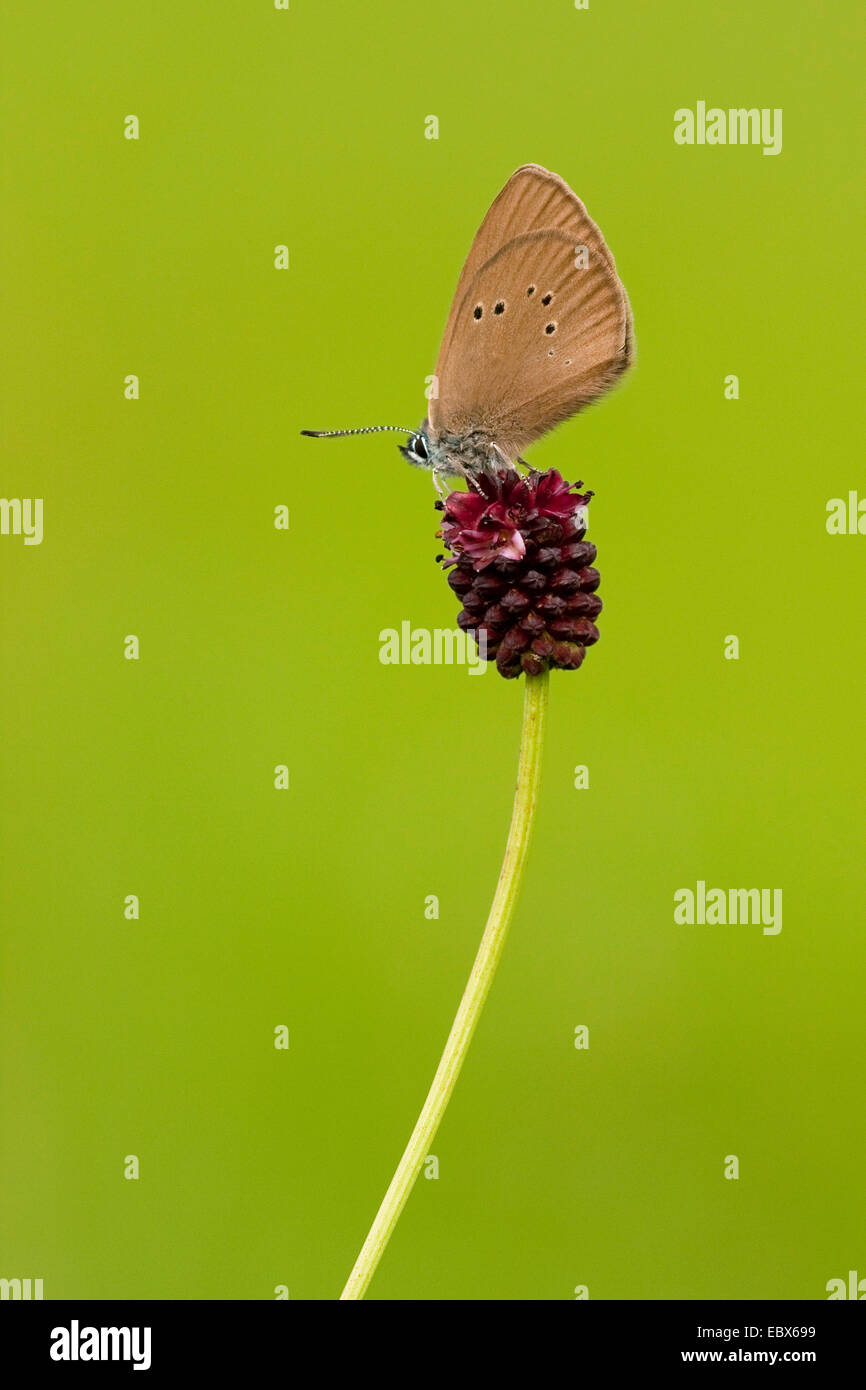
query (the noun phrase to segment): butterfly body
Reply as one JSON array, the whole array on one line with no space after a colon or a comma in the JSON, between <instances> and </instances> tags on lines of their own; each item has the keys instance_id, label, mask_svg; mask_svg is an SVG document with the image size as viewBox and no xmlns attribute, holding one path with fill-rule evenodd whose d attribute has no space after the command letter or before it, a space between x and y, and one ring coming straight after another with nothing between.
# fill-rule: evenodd
<instances>
[{"instance_id":1,"label":"butterfly body","mask_svg":"<svg viewBox=\"0 0 866 1390\"><path fill-rule=\"evenodd\" d=\"M410 438L406 447L398 446L402 455L414 466L427 468L436 474L447 476L467 476L511 463L502 454L491 434L479 428L474 428L464 434L438 433L431 427L429 419L425 419L419 428Z\"/></svg>"}]
</instances>

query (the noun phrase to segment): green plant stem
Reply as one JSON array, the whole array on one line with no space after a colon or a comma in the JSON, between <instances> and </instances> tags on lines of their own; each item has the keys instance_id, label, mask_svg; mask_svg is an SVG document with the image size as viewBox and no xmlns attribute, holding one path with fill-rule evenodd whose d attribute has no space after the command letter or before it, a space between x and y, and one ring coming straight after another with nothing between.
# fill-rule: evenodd
<instances>
[{"instance_id":1,"label":"green plant stem","mask_svg":"<svg viewBox=\"0 0 866 1390\"><path fill-rule=\"evenodd\" d=\"M525 677L523 719L516 788L508 839L497 886L482 939L445 1048L423 1107L395 1173L342 1294L340 1300L357 1300L363 1298L429 1150L458 1078L498 964L521 883L537 804L550 674L546 671L537 676Z\"/></svg>"}]
</instances>

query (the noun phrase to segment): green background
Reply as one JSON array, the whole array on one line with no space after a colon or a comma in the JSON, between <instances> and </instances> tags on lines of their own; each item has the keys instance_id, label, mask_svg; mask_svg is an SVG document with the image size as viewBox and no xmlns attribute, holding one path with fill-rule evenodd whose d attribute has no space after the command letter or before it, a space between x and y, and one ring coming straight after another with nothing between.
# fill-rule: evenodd
<instances>
[{"instance_id":1,"label":"green background","mask_svg":"<svg viewBox=\"0 0 866 1390\"><path fill-rule=\"evenodd\" d=\"M44 544L2 535L2 1277L43 1277L46 1298L272 1298L279 1283L296 1299L337 1297L422 1102L475 952L505 841L516 759L522 685L453 668L381 666L381 628L453 626L457 605L438 571L430 478L403 465L392 435L322 443L298 438L300 428L418 421L455 281L484 210L515 166L534 160L563 174L602 226L634 305L639 365L616 393L530 450L530 460L594 487L590 536L600 548L603 638L578 674L554 673L541 805L526 881L503 963L435 1149L440 1179L419 1180L369 1293L383 1299L568 1299L585 1283L591 1298L824 1298L827 1280L866 1266L863 1178L862 604L866 538L827 535L825 502L865 483L853 443L859 410L862 208L855 5L612 3L313 3L20 5L4 22L3 158L6 192L1 494L45 498ZM673 111L696 104L784 108L783 153L675 145ZM784 928L675 926L672 893L703 878L710 886L783 888ZM140 1157L140 1181L123 1179L125 1155ZM123 399L128 373L140 375L141 400ZM724 399L725 374L740 376L740 400ZM290 791L273 789L278 763L290 766ZM574 790L574 765L589 766L590 789ZM123 918L129 893L140 894L140 921ZM589 1051L574 1050L575 1025L590 1027ZM739 1181L723 1179L725 1155L739 1156ZM290 507L290 530L273 529L276 505ZM141 139L123 139L123 117L135 113ZM739 636L740 660L723 659L726 635ZM439 920L424 919L425 895L440 896ZM278 243L290 246L289 271L273 268ZM140 661L122 657L129 633L140 638ZM291 1029L287 1053L272 1045L277 1024Z\"/></svg>"}]
</instances>

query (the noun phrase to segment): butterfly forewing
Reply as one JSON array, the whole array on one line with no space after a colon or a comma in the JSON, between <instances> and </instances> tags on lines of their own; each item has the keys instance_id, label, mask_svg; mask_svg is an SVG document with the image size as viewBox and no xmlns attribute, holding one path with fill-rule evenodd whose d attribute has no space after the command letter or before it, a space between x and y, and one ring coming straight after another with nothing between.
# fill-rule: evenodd
<instances>
[{"instance_id":1,"label":"butterfly forewing","mask_svg":"<svg viewBox=\"0 0 866 1390\"><path fill-rule=\"evenodd\" d=\"M521 167L511 176L492 204L477 233L462 271L455 295L455 301L461 296L467 284L486 260L515 236L535 230L559 230L590 249L600 251L615 270L614 260L598 226L590 217L582 202L560 176L535 163Z\"/></svg>"}]
</instances>

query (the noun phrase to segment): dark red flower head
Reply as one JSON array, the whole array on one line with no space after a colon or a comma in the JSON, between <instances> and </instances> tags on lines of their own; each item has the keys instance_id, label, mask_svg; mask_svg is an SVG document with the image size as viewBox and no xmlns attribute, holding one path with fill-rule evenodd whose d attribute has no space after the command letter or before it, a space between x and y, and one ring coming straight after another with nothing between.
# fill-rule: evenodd
<instances>
[{"instance_id":1,"label":"dark red flower head","mask_svg":"<svg viewBox=\"0 0 866 1390\"><path fill-rule=\"evenodd\" d=\"M568 484L556 470L524 476L509 468L473 478L473 491L451 493L440 506L445 511L439 534L452 556L442 561L451 587L464 604L456 622L463 629L473 633L483 655L496 660L497 669L505 677L539 673L547 666L576 670L584 660L585 648L599 639L594 622L603 605L595 593L600 577L591 564L597 554L594 545L583 540L586 528L585 510L593 493L576 491L582 484Z\"/></svg>"}]
</instances>

